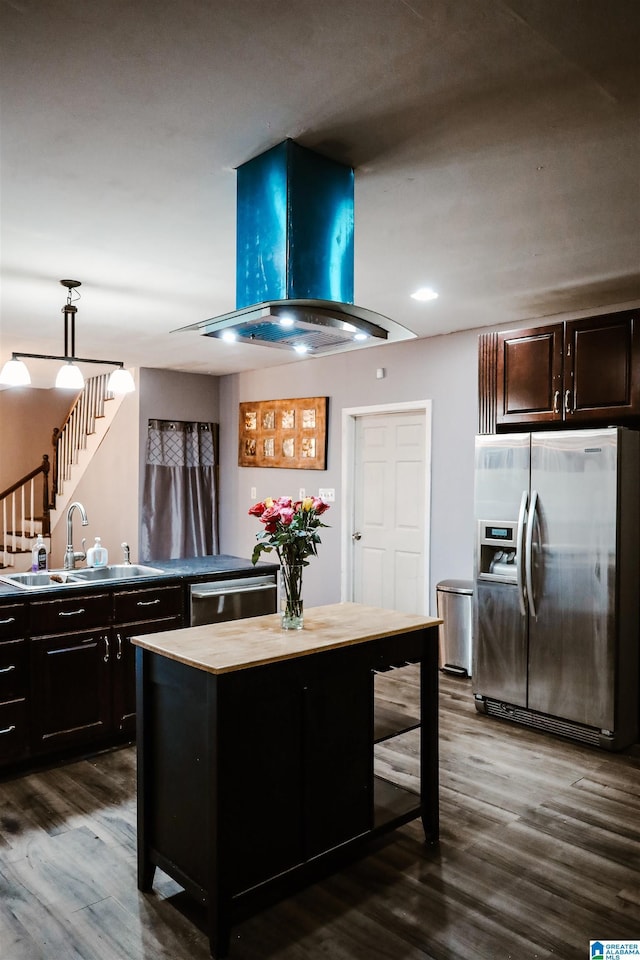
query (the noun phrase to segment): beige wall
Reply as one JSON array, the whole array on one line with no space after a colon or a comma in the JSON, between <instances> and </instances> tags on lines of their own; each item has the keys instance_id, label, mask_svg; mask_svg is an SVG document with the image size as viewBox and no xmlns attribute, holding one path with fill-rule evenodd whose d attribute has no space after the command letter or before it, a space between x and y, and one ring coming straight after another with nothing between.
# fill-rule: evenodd
<instances>
[{"instance_id":1,"label":"beige wall","mask_svg":"<svg viewBox=\"0 0 640 960\"><path fill-rule=\"evenodd\" d=\"M75 511L73 517L73 540L76 551L81 549L81 538L86 537L86 548L92 546L96 537L100 537L104 546L109 550L109 562L121 562L123 554L121 544L124 540L130 544L132 559L137 559L138 539L138 486L139 410L140 395L138 391L123 398L109 430L91 461L73 494L73 499L81 502L85 507L89 523L85 528L81 526L79 513ZM50 566L62 567L67 535L65 509L52 534Z\"/></svg>"},{"instance_id":2,"label":"beige wall","mask_svg":"<svg viewBox=\"0 0 640 960\"><path fill-rule=\"evenodd\" d=\"M257 497L295 495L301 486L310 494L320 487L334 487L337 501L325 516L332 529L323 532L318 558L314 559L305 575L305 599L312 604L340 601L341 561L341 539L342 409L352 407L429 399L433 402L432 431L431 587L430 592L431 611L435 612L435 583L444 578L471 578L473 549L473 468L477 410L477 342L478 330L372 348L223 377L220 382L221 479L221 552L250 557L259 525L248 514L251 487L256 486ZM237 467L238 405L240 401L309 396L328 395L329 401L327 470L321 471ZM383 379L378 379L375 372L381 367L386 371Z\"/></svg>"},{"instance_id":3,"label":"beige wall","mask_svg":"<svg viewBox=\"0 0 640 960\"><path fill-rule=\"evenodd\" d=\"M27 387L0 390L0 492L40 465L44 453L52 457L52 437L53 429L62 425L76 395L53 389L39 389Z\"/></svg>"}]
</instances>

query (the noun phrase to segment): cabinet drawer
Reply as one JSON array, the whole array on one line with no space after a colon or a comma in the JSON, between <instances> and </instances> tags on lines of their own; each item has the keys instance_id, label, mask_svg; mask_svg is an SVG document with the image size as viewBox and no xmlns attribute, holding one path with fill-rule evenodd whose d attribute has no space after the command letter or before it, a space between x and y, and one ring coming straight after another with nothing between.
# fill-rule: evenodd
<instances>
[{"instance_id":1,"label":"cabinet drawer","mask_svg":"<svg viewBox=\"0 0 640 960\"><path fill-rule=\"evenodd\" d=\"M27 715L26 702L23 698L7 703L0 704L0 763L19 759L26 755L28 746Z\"/></svg>"},{"instance_id":2,"label":"cabinet drawer","mask_svg":"<svg viewBox=\"0 0 640 960\"><path fill-rule=\"evenodd\" d=\"M111 605L110 594L97 594L80 596L76 594L59 600L38 601L31 603L31 636L54 634L102 626L110 623Z\"/></svg>"},{"instance_id":3,"label":"cabinet drawer","mask_svg":"<svg viewBox=\"0 0 640 960\"><path fill-rule=\"evenodd\" d=\"M421 661L424 655L424 642L422 632L410 632L405 634L382 638L376 642L375 651L375 669L384 670L400 667L408 663L415 663Z\"/></svg>"},{"instance_id":4,"label":"cabinet drawer","mask_svg":"<svg viewBox=\"0 0 640 960\"><path fill-rule=\"evenodd\" d=\"M115 627L115 635L123 640L154 633L172 630L180 629L182 625L182 617L169 617L156 620L152 620L124 625L119 625Z\"/></svg>"},{"instance_id":5,"label":"cabinet drawer","mask_svg":"<svg viewBox=\"0 0 640 960\"><path fill-rule=\"evenodd\" d=\"M0 641L10 639L19 638L25 635L27 627L27 604L12 604L0 607Z\"/></svg>"},{"instance_id":6,"label":"cabinet drawer","mask_svg":"<svg viewBox=\"0 0 640 960\"><path fill-rule=\"evenodd\" d=\"M114 618L116 624L140 621L155 620L167 617L181 616L183 604L183 591L180 585L174 586L160 586L153 588L146 588L116 592L114 596Z\"/></svg>"},{"instance_id":7,"label":"cabinet drawer","mask_svg":"<svg viewBox=\"0 0 640 960\"><path fill-rule=\"evenodd\" d=\"M27 643L24 639L0 643L0 702L12 700L22 697L26 694L27 684Z\"/></svg>"}]
</instances>

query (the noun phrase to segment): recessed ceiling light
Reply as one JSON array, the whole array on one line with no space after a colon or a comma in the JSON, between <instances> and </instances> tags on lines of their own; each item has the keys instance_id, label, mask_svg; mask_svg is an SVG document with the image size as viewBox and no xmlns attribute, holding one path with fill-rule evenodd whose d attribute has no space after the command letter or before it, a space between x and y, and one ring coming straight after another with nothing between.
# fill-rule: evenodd
<instances>
[{"instance_id":1,"label":"recessed ceiling light","mask_svg":"<svg viewBox=\"0 0 640 960\"><path fill-rule=\"evenodd\" d=\"M294 323L294 318L288 315L282 315L279 321L280 326L285 328L289 328L293 327Z\"/></svg>"},{"instance_id":2,"label":"recessed ceiling light","mask_svg":"<svg viewBox=\"0 0 640 960\"><path fill-rule=\"evenodd\" d=\"M236 333L231 330L224 330L220 338L228 342L234 342L236 339Z\"/></svg>"},{"instance_id":3,"label":"recessed ceiling light","mask_svg":"<svg viewBox=\"0 0 640 960\"><path fill-rule=\"evenodd\" d=\"M303 344L298 344L294 346L295 353L296 352L302 354L308 352L309 348L307 345Z\"/></svg>"},{"instance_id":4,"label":"recessed ceiling light","mask_svg":"<svg viewBox=\"0 0 640 960\"><path fill-rule=\"evenodd\" d=\"M355 334L354 339L354 340L358 341L362 341L368 339L368 338L367 334L360 332Z\"/></svg>"},{"instance_id":5,"label":"recessed ceiling light","mask_svg":"<svg viewBox=\"0 0 640 960\"><path fill-rule=\"evenodd\" d=\"M433 300L438 298L438 293L429 287L423 287L416 290L411 296L414 299L423 302Z\"/></svg>"}]
</instances>

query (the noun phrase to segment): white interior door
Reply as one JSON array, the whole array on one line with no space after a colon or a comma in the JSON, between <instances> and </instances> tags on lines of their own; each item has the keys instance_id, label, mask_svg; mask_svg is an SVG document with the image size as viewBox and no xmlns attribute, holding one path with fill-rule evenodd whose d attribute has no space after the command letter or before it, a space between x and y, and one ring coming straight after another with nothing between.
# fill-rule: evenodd
<instances>
[{"instance_id":1,"label":"white interior door","mask_svg":"<svg viewBox=\"0 0 640 960\"><path fill-rule=\"evenodd\" d=\"M347 483L351 508L345 526L345 557L350 573L343 596L356 602L414 613L426 613L428 609L428 577L427 523L429 498L426 409L386 411L354 416L350 435L352 439L352 484Z\"/></svg>"}]
</instances>

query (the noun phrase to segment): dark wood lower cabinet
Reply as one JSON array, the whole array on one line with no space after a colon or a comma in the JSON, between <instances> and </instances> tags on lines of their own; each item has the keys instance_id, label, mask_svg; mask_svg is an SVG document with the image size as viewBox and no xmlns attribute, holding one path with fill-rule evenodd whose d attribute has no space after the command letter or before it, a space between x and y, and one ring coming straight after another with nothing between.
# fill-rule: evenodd
<instances>
[{"instance_id":1,"label":"dark wood lower cabinet","mask_svg":"<svg viewBox=\"0 0 640 960\"><path fill-rule=\"evenodd\" d=\"M80 746L106 737L111 727L110 639L108 628L58 636L37 638L31 641L32 669L32 750L36 753L61 750L74 746Z\"/></svg>"},{"instance_id":2,"label":"dark wood lower cabinet","mask_svg":"<svg viewBox=\"0 0 640 960\"><path fill-rule=\"evenodd\" d=\"M39 592L24 602L0 604L0 768L24 764L58 753L65 755L135 738L136 727L135 655L130 636L182 627L183 605L183 586L174 582L170 584L102 589L82 593L71 590L50 597Z\"/></svg>"},{"instance_id":3,"label":"dark wood lower cabinet","mask_svg":"<svg viewBox=\"0 0 640 960\"><path fill-rule=\"evenodd\" d=\"M118 625L113 628L112 635L112 694L112 725L116 733L128 736L133 739L136 731L136 693L135 670L135 649L130 641L132 636L158 632L179 628L182 624L181 614L163 619Z\"/></svg>"},{"instance_id":4,"label":"dark wood lower cabinet","mask_svg":"<svg viewBox=\"0 0 640 960\"><path fill-rule=\"evenodd\" d=\"M29 747L27 701L24 696L13 700L0 703L0 764L5 764L22 760L28 753Z\"/></svg>"},{"instance_id":5,"label":"dark wood lower cabinet","mask_svg":"<svg viewBox=\"0 0 640 960\"><path fill-rule=\"evenodd\" d=\"M29 747L27 697L29 689L28 644L26 639L27 617L27 604L16 603L0 606L0 765L21 760L28 754Z\"/></svg>"}]
</instances>

